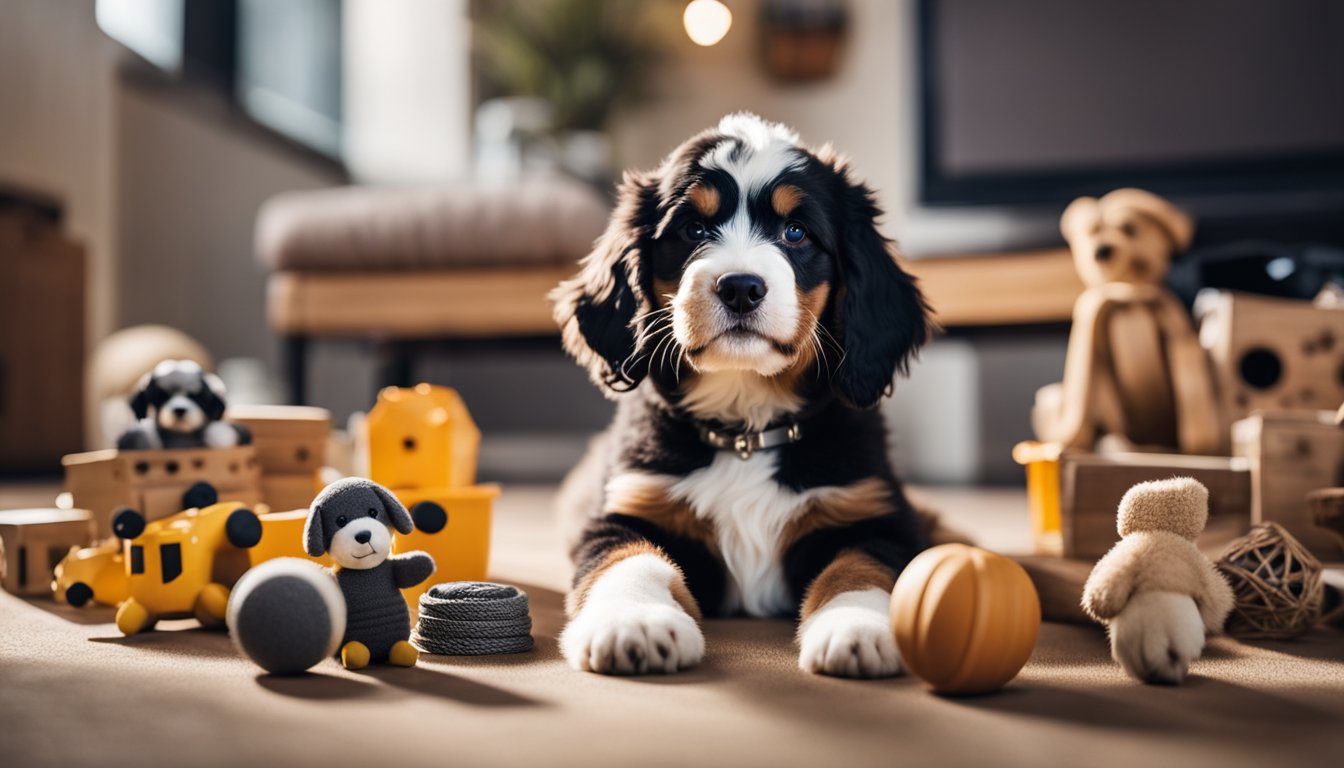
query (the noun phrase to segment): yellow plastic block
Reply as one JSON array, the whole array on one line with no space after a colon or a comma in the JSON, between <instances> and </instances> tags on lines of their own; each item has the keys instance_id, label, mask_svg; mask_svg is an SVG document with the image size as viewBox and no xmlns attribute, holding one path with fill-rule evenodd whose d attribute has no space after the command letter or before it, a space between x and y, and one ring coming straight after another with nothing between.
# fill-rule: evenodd
<instances>
[{"instance_id":1,"label":"yellow plastic block","mask_svg":"<svg viewBox=\"0 0 1344 768\"><path fill-rule=\"evenodd\" d=\"M436 584L450 581L483 580L488 575L492 505L500 490L498 486L488 484L467 487L395 491L399 499L412 513L413 520L424 516L416 514L416 505L423 503L436 504L445 512L446 522L440 530L422 530L419 526L410 534L395 534L393 544L394 554L418 550L428 552L435 561L436 571L420 585L402 591L414 618L417 614L420 595Z\"/></svg>"},{"instance_id":2,"label":"yellow plastic block","mask_svg":"<svg viewBox=\"0 0 1344 768\"><path fill-rule=\"evenodd\" d=\"M450 388L420 384L412 388L389 387L382 390L367 417L370 479L391 489L414 488L460 488L472 485L475 481L480 434L460 396Z\"/></svg>"},{"instance_id":3,"label":"yellow plastic block","mask_svg":"<svg viewBox=\"0 0 1344 768\"><path fill-rule=\"evenodd\" d=\"M1034 441L1023 441L1013 448L1013 459L1025 467L1028 503L1036 552L1043 554L1062 554L1062 542L1060 488L1060 463L1061 445L1054 443L1042 443Z\"/></svg>"},{"instance_id":4,"label":"yellow plastic block","mask_svg":"<svg viewBox=\"0 0 1344 768\"><path fill-rule=\"evenodd\" d=\"M317 558L310 558L304 548L303 532L309 509L304 508L258 515L262 528L262 537L258 544L248 551L248 557L252 566L280 557L292 557L310 559L326 567L335 565L328 554Z\"/></svg>"}]
</instances>

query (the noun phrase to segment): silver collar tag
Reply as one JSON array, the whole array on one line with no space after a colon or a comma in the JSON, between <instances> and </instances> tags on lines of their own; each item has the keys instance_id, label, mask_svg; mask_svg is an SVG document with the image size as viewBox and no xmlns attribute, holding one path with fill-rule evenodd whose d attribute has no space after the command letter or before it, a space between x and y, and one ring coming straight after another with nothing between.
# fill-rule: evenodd
<instances>
[{"instance_id":1,"label":"silver collar tag","mask_svg":"<svg viewBox=\"0 0 1344 768\"><path fill-rule=\"evenodd\" d=\"M789 425L761 431L752 431L736 432L724 430L717 430L706 427L700 429L701 438L706 444L721 450L733 450L741 460L748 460L756 451L769 449L797 442L801 436L801 430L797 422Z\"/></svg>"}]
</instances>

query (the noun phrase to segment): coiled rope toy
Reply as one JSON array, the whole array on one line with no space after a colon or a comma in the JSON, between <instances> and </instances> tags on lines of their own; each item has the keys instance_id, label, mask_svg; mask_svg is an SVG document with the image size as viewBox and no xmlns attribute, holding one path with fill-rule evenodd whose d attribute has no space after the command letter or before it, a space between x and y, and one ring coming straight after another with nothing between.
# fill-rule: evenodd
<instances>
[{"instance_id":1,"label":"coiled rope toy","mask_svg":"<svg viewBox=\"0 0 1344 768\"><path fill-rule=\"evenodd\" d=\"M524 652L532 649L531 622L526 593L513 586L484 582L462 581L435 585L419 598L419 619L410 641L422 651L442 655L486 655Z\"/></svg>"}]
</instances>

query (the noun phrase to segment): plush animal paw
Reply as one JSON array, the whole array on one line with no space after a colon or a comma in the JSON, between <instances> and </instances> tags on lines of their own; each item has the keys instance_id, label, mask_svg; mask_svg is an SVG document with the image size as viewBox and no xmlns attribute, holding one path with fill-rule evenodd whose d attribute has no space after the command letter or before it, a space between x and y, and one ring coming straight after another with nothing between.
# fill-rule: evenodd
<instances>
[{"instance_id":1,"label":"plush animal paw","mask_svg":"<svg viewBox=\"0 0 1344 768\"><path fill-rule=\"evenodd\" d=\"M573 669L604 674L644 674L650 672L672 673L695 666L704 656L704 639L698 624L671 595L670 586L680 575L673 566L655 555L639 555L625 560L608 569L589 589L582 607L561 633L560 644L562 654Z\"/></svg>"},{"instance_id":2,"label":"plush animal paw","mask_svg":"<svg viewBox=\"0 0 1344 768\"><path fill-rule=\"evenodd\" d=\"M814 673L855 678L878 678L898 675L902 670L902 661L892 632L888 613L889 595L885 590L875 589L842 593L831 599L806 620L799 628L798 641L800 646L799 665L802 670Z\"/></svg>"},{"instance_id":3,"label":"plush animal paw","mask_svg":"<svg viewBox=\"0 0 1344 768\"><path fill-rule=\"evenodd\" d=\"M1205 628L1197 606L1191 597L1171 592L1149 591L1134 595L1123 610L1110 621L1109 630L1113 657L1129 675L1146 683L1173 685L1179 684L1187 674L1190 663L1201 655L1205 642Z\"/></svg>"},{"instance_id":4,"label":"plush animal paw","mask_svg":"<svg viewBox=\"0 0 1344 768\"><path fill-rule=\"evenodd\" d=\"M351 641L343 645L340 651L342 665L347 669L356 670L366 668L370 662L371 655L367 646L357 641Z\"/></svg>"},{"instance_id":5,"label":"plush animal paw","mask_svg":"<svg viewBox=\"0 0 1344 768\"><path fill-rule=\"evenodd\" d=\"M241 445L241 433L232 423L221 421L215 421L207 424L203 431L202 440L206 447L215 448L227 448Z\"/></svg>"},{"instance_id":6,"label":"plush animal paw","mask_svg":"<svg viewBox=\"0 0 1344 768\"><path fill-rule=\"evenodd\" d=\"M419 652L412 644L407 641L399 641L394 644L389 653L389 663L395 666L408 667L416 666L419 656Z\"/></svg>"}]
</instances>

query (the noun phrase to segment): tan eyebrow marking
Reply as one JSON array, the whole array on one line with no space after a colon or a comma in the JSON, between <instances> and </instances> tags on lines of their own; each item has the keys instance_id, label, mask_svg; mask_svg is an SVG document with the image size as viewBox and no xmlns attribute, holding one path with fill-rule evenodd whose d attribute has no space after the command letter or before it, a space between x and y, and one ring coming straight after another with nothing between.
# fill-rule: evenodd
<instances>
[{"instance_id":1,"label":"tan eyebrow marking","mask_svg":"<svg viewBox=\"0 0 1344 768\"><path fill-rule=\"evenodd\" d=\"M803 198L803 193L798 187L788 184L782 184L774 188L771 200L774 211L781 216L787 216L795 210Z\"/></svg>"},{"instance_id":2,"label":"tan eyebrow marking","mask_svg":"<svg viewBox=\"0 0 1344 768\"><path fill-rule=\"evenodd\" d=\"M705 217L712 217L718 212L720 205L720 196L718 190L712 186L697 182L688 189L687 196L698 211Z\"/></svg>"}]
</instances>

